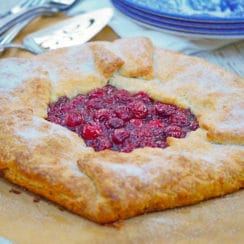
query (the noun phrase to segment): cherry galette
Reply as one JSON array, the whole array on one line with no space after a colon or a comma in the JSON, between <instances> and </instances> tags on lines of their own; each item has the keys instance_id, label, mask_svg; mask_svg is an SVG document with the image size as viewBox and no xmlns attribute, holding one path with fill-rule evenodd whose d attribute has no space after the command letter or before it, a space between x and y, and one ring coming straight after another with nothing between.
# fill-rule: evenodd
<instances>
[{"instance_id":1,"label":"cherry galette","mask_svg":"<svg viewBox=\"0 0 244 244\"><path fill-rule=\"evenodd\" d=\"M187 56L153 46L148 38L129 38L108 42L93 42L78 46L54 50L31 58L13 58L0 60L0 169L3 176L7 179L58 204L75 213L98 223L104 224L150 212L192 204L239 190L244 187L244 111L243 95L244 91L244 82L242 78L221 69L201 59Z\"/></svg>"}]
</instances>

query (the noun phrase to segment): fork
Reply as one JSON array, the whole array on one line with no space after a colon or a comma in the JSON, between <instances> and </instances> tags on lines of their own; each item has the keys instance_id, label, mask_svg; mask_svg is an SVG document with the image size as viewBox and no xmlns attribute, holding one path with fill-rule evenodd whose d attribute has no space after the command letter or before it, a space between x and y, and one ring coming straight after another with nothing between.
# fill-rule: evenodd
<instances>
[{"instance_id":1,"label":"fork","mask_svg":"<svg viewBox=\"0 0 244 244\"><path fill-rule=\"evenodd\" d=\"M35 51L32 49L28 47L21 44L15 43L3 43L5 44L0 44L0 54L6 49L12 48L19 49L35 54L40 54L39 52Z\"/></svg>"},{"instance_id":2,"label":"fork","mask_svg":"<svg viewBox=\"0 0 244 244\"><path fill-rule=\"evenodd\" d=\"M0 45L7 44L11 42L25 26L29 24L30 20L26 20L17 24L9 30L3 34L0 38ZM9 11L8 10L9 15L11 13L16 13L25 8L31 7L34 6L39 6L45 3L47 1L45 0L25 0L23 1L14 7Z\"/></svg>"},{"instance_id":3,"label":"fork","mask_svg":"<svg viewBox=\"0 0 244 244\"><path fill-rule=\"evenodd\" d=\"M33 1L31 0L22 0L20 1L10 9L1 15L0 14L0 19L3 18L4 18L9 15L18 13L19 12L23 9L27 8Z\"/></svg>"},{"instance_id":4,"label":"fork","mask_svg":"<svg viewBox=\"0 0 244 244\"><path fill-rule=\"evenodd\" d=\"M18 33L33 19L40 15L40 13L46 13L46 8L41 8L42 12L37 12L31 13L31 11L27 10L26 11L26 12L30 12L31 14L28 19L27 19L22 23L20 23L15 26L11 29L3 34L0 38L0 53L4 51L5 49L10 48L15 48L24 50L37 54L37 52L32 50L32 49L21 44L14 43L10 43ZM65 11L69 9L74 6L75 3L79 1L75 0L51 0L52 5L58 7L63 11ZM33 7L37 9L39 7ZM45 1L46 4L46 0L41 0ZM57 9L54 10L57 12ZM40 10L40 7L39 8L38 10Z\"/></svg>"},{"instance_id":5,"label":"fork","mask_svg":"<svg viewBox=\"0 0 244 244\"><path fill-rule=\"evenodd\" d=\"M43 6L36 6L23 10L18 13L14 15L11 15L5 18L0 24L0 35L7 31L10 28L21 21L24 21L28 19L31 20L39 16L44 15L51 15L60 12L58 11L63 11L67 10L77 3L79 1L77 0L51 0L46 4L41 5Z\"/></svg>"}]
</instances>

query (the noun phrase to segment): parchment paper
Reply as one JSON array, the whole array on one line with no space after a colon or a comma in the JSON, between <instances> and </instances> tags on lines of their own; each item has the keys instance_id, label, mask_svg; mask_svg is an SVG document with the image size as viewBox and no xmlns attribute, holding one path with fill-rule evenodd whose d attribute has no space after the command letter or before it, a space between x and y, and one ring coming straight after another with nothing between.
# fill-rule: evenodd
<instances>
[{"instance_id":1,"label":"parchment paper","mask_svg":"<svg viewBox=\"0 0 244 244\"><path fill-rule=\"evenodd\" d=\"M127 220L120 224L120 228L116 228L111 226L101 226L82 218L67 211L60 210L58 206L34 195L9 183L0 177L0 236L8 239L17 244L39 244L86 243L146 243L235 243L244 243L244 190L229 195L200 203L193 206L185 207L156 213L148 214ZM57 18L44 18L35 21L22 32L16 41L19 41L28 33L57 21L64 16ZM93 40L112 40L118 37L109 28L105 28L102 32L97 35ZM1 57L22 56L30 56L30 54L17 50L9 50ZM20 190L20 194L11 192L12 189Z\"/></svg>"}]
</instances>

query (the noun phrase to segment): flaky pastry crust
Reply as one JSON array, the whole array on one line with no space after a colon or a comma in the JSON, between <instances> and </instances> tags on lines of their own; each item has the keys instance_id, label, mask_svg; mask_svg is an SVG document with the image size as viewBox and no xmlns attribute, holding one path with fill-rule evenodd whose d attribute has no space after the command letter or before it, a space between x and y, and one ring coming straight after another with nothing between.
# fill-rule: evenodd
<instances>
[{"instance_id":1,"label":"flaky pastry crust","mask_svg":"<svg viewBox=\"0 0 244 244\"><path fill-rule=\"evenodd\" d=\"M146 213L190 204L236 191L244 186L244 82L242 78L221 69L200 59L157 48L147 38L128 38L111 42L93 42L78 46L56 50L27 59L19 58L1 59L0 65L0 169L5 178L63 206L73 212L98 223L104 224ZM104 87L107 83L133 92L145 91L154 99L164 102L173 103L181 107L188 108L196 115L200 128L190 133L183 139L168 138L169 147L165 149L147 148L136 149L130 153L124 153L107 150L98 152L87 146L79 136L63 127L46 121L48 103L55 101L62 96L72 97L80 93L86 93L95 88Z\"/></svg>"}]
</instances>

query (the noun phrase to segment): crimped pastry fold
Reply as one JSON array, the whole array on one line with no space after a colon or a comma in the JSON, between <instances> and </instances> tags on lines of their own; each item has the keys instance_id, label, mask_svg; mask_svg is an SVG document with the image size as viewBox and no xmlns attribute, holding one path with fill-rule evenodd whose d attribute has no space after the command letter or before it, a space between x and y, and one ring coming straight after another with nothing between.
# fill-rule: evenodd
<instances>
[{"instance_id":1,"label":"crimped pastry fold","mask_svg":"<svg viewBox=\"0 0 244 244\"><path fill-rule=\"evenodd\" d=\"M236 191L244 186L244 103L243 99L244 89L243 79L202 60L154 47L147 38L128 38L111 42L95 42L74 47L55 50L29 59L13 58L0 60L0 168L4 176L11 181L47 198L84 217L101 224L108 223L146 213L190 204ZM107 83L131 92L144 91L157 100L190 109L197 117L200 127L197 131L188 133L184 139L168 138L169 147L165 149L147 148L136 149L130 153L113 152L108 150L97 152L86 146L82 139L72 132L61 126L46 121L48 104L57 100L62 96L72 97L80 93L86 93L95 88L104 87Z\"/></svg>"}]
</instances>

